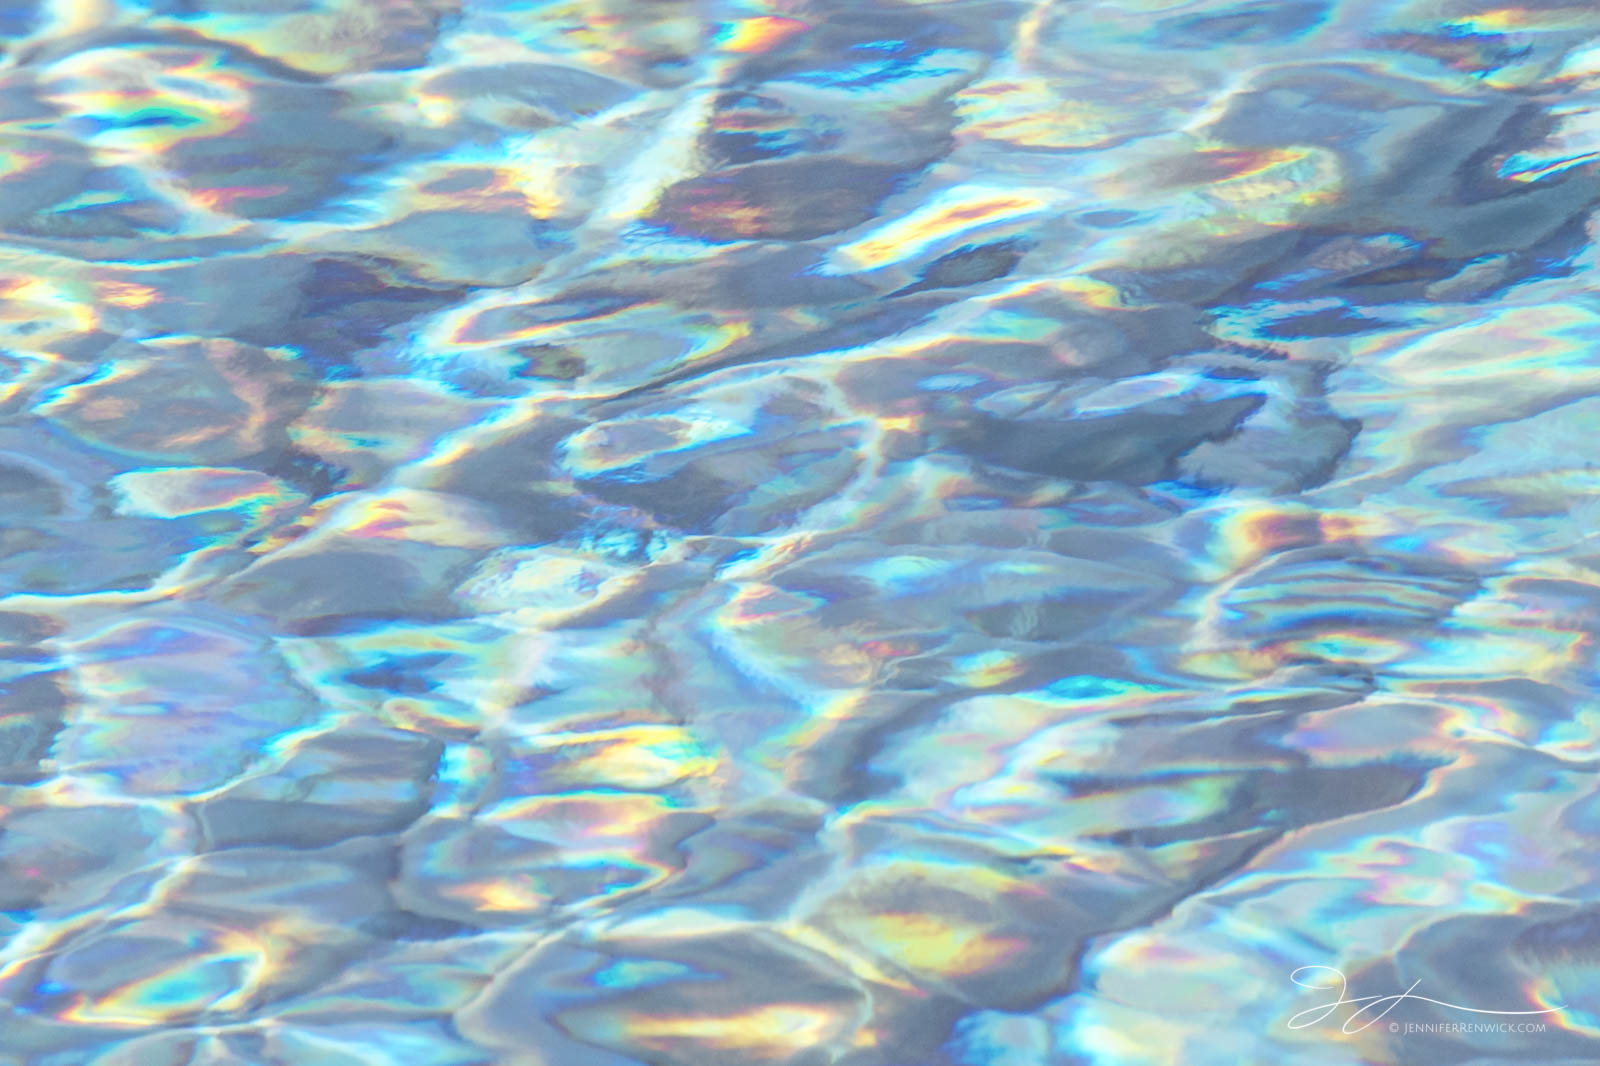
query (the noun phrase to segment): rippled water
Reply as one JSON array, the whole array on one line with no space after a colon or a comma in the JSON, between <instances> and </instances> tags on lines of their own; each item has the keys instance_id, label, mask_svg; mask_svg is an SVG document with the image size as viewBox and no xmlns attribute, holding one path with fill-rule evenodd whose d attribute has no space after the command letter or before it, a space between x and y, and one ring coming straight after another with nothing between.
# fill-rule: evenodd
<instances>
[{"instance_id":1,"label":"rippled water","mask_svg":"<svg viewBox=\"0 0 1600 1066\"><path fill-rule=\"evenodd\" d=\"M1588 1L871 0L13 0L0 19L0 1066L824 1066L1092 1066L1593 1061L1600 1030L1600 703L1594 694L1600 597L1600 323L1594 219L1600 196L1600 8ZM1413 990L1375 1025L1359 1004Z\"/></svg>"}]
</instances>

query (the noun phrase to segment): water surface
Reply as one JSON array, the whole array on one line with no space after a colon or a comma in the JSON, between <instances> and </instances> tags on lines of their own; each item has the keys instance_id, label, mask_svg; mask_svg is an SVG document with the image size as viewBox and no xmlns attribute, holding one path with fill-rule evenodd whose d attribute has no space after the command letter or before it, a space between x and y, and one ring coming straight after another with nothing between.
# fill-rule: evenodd
<instances>
[{"instance_id":1,"label":"water surface","mask_svg":"<svg viewBox=\"0 0 1600 1066\"><path fill-rule=\"evenodd\" d=\"M450 0L16 0L0 19L0 1066L1093 1066L1591 1061L1600 1027L1600 705L1595 698L1600 305L1595 295L1600 13L1592 3L1413 2ZM1291 981L1342 972L1351 998L1416 993L1371 1027L1302 1013L1338 997ZM1455 1009L1542 1013L1538 1031L1436 1027L1531 1020Z\"/></svg>"}]
</instances>

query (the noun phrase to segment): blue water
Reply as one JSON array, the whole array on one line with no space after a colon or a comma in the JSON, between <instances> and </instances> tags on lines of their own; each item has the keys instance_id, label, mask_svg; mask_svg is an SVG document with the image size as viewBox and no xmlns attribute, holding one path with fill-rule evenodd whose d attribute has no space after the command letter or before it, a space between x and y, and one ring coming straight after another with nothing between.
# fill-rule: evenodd
<instances>
[{"instance_id":1,"label":"blue water","mask_svg":"<svg viewBox=\"0 0 1600 1066\"><path fill-rule=\"evenodd\" d=\"M1584 2L598 0L16 0L0 22L0 1066L1095 1066L1592 1062L1600 1032L1600 702L1596 696L1600 423L1600 7Z\"/></svg>"}]
</instances>

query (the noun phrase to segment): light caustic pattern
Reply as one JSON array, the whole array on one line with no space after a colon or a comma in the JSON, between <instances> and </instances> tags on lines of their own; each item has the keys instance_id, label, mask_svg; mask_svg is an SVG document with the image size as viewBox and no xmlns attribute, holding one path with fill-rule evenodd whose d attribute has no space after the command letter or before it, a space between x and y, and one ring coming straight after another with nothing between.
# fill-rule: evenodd
<instances>
[{"instance_id":1,"label":"light caustic pattern","mask_svg":"<svg viewBox=\"0 0 1600 1066\"><path fill-rule=\"evenodd\" d=\"M1585 0L745 0L15 0L0 17L0 1066L1093 1066L1590 1061L1600 1032L1600 717L1595 664L1600 598L1600 309L1593 225L1600 198L1600 9ZM1301 966L1341 970L1353 996L1417 995L1487 1010L1544 1010L1543 1032L1414 1033L1289 1023L1327 997L1292 982ZM1479 1020L1413 1000L1389 1017L1416 1024Z\"/></svg>"}]
</instances>

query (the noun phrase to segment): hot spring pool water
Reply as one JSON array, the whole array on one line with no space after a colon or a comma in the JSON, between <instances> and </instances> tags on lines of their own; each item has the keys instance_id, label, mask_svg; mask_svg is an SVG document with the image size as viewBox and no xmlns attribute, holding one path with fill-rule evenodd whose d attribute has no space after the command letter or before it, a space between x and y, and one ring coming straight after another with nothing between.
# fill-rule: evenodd
<instances>
[{"instance_id":1,"label":"hot spring pool water","mask_svg":"<svg viewBox=\"0 0 1600 1066\"><path fill-rule=\"evenodd\" d=\"M1600 1029L1600 545L1599 6L1582 0L1100 0L582 0L13 0L0 19L0 1066L1186 1066L1594 1062Z\"/></svg>"}]
</instances>

